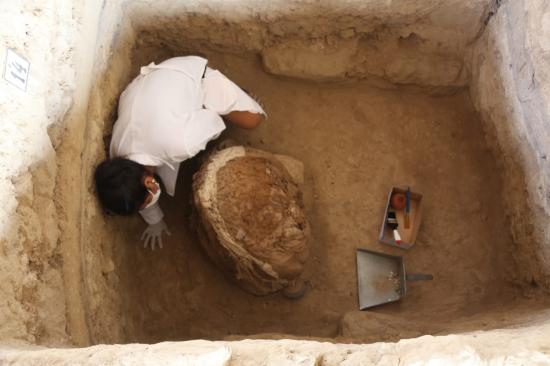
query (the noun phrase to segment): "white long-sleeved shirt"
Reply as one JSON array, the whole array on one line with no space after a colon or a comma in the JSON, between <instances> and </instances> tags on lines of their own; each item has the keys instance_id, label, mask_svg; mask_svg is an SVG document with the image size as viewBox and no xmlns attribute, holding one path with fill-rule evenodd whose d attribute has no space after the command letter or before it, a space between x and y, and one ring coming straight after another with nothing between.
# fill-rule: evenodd
<instances>
[{"instance_id":1,"label":"white long-sleeved shirt","mask_svg":"<svg viewBox=\"0 0 550 366\"><path fill-rule=\"evenodd\" d=\"M167 193L173 197L180 163L192 157L205 148L207 142L217 137L226 127L217 111L203 108L204 94L201 84L207 63L206 59L194 55L169 59L157 65L153 63L141 68L140 75L131 82L122 94L119 101L118 118L114 126L110 148L110 157L124 157L144 165L157 167L157 172L163 181ZM158 223L164 216L158 204L139 211L145 221L150 224Z\"/></svg>"}]
</instances>

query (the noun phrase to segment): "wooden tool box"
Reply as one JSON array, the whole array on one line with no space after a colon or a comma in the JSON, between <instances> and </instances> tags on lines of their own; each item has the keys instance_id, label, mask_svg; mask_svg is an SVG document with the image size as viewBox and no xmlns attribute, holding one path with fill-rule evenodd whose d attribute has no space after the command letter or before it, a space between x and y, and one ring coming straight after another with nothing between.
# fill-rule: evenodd
<instances>
[{"instance_id":1,"label":"wooden tool box","mask_svg":"<svg viewBox=\"0 0 550 366\"><path fill-rule=\"evenodd\" d=\"M393 194L398 193L406 194L407 190L401 188L393 187L388 196L382 225L379 240L381 243L404 249L409 249L414 246L420 225L422 213L422 194L410 191L409 227L405 229L405 210L395 210L391 206L391 199ZM388 212L394 211L398 225L397 229L401 238L401 242L398 244L395 239L393 231L391 227L388 223Z\"/></svg>"}]
</instances>

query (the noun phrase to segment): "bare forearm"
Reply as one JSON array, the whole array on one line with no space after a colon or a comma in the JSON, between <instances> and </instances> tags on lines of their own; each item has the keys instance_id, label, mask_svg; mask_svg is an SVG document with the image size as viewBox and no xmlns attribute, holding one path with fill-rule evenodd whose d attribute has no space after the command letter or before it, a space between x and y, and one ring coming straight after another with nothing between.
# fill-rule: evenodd
<instances>
[{"instance_id":1,"label":"bare forearm","mask_svg":"<svg viewBox=\"0 0 550 366\"><path fill-rule=\"evenodd\" d=\"M246 111L233 111L228 114L223 116L226 119L233 124L239 127L247 129L252 129L256 127L261 123L263 119L263 115L259 113L253 113Z\"/></svg>"}]
</instances>

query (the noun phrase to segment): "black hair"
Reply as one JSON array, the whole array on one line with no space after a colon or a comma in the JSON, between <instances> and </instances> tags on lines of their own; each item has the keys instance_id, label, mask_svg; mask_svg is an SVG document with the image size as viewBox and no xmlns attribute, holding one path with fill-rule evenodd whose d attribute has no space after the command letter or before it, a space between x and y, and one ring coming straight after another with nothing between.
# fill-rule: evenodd
<instances>
[{"instance_id":1,"label":"black hair","mask_svg":"<svg viewBox=\"0 0 550 366\"><path fill-rule=\"evenodd\" d=\"M114 158L103 161L96 169L94 175L97 193L102 206L110 213L121 215L130 215L138 211L140 206L143 204L148 194L147 190L143 183L143 178L147 173L145 166L125 158Z\"/></svg>"}]
</instances>

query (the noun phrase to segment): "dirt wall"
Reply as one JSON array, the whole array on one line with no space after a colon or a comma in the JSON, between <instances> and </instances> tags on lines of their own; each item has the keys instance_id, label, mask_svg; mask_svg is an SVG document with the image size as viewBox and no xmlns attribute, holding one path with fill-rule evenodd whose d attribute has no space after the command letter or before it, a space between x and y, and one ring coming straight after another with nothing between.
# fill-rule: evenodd
<instances>
[{"instance_id":1,"label":"dirt wall","mask_svg":"<svg viewBox=\"0 0 550 366\"><path fill-rule=\"evenodd\" d=\"M64 1L38 2L34 1L4 2L0 3L0 32L6 48L11 48L31 62L27 91L23 92L1 79L0 85L2 126L0 130L0 195L2 203L0 212L0 340L16 339L41 344L58 345L70 343L90 344L86 323L86 304L81 274L83 269L80 236L80 223L82 198L80 192L81 161L90 89L94 81L93 68L97 44L107 37L111 46L112 34L98 33L98 27L111 21L106 12L100 20L103 3L93 0L75 3ZM110 48L98 50L108 58L110 52ZM4 64L5 50L2 50L2 68Z\"/></svg>"},{"instance_id":2,"label":"dirt wall","mask_svg":"<svg viewBox=\"0 0 550 366\"><path fill-rule=\"evenodd\" d=\"M483 31L486 22L496 3L489 0L464 1L448 0L385 1L381 0L361 1L241 1L237 7L232 3L213 1L176 2L164 0L159 2L137 1L127 3L125 7L139 36L137 41L140 46L162 44L171 49L190 52L208 49L238 53L248 52L261 54L266 71L279 75L315 80L349 81L355 79L368 79L386 86L390 84L414 84L433 87L460 87L466 85L468 77L464 56L466 51Z\"/></svg>"},{"instance_id":3,"label":"dirt wall","mask_svg":"<svg viewBox=\"0 0 550 366\"><path fill-rule=\"evenodd\" d=\"M326 366L381 365L461 364L476 365L518 365L531 364L544 365L550 363L550 355L548 355L549 340L545 336L550 330L548 323L524 329L495 331L488 333L477 333L439 337L426 336L410 340L402 340L396 343L377 343L365 345L338 344L293 340L270 341L266 340L247 340L236 342L209 342L205 341L173 342L166 342L153 345L103 345L78 349L29 349L0 346L0 363L11 366L57 366L78 364L84 366L111 364L116 365L130 364L165 365L199 365L218 366L233 365L237 366L254 365L322 365Z\"/></svg>"},{"instance_id":4,"label":"dirt wall","mask_svg":"<svg viewBox=\"0 0 550 366\"><path fill-rule=\"evenodd\" d=\"M78 34L70 3L59 1L38 3L31 1L22 1L15 4L11 2L0 2L0 33L4 47L13 49L31 63L27 91L22 91L2 79L0 83L1 115L0 138L0 234L0 339L21 339L38 343L61 344L67 341L66 333L65 298L62 270L63 262L59 244L59 215L54 203L57 170L55 146L48 133L53 134L55 124L64 117L70 105L75 82L72 64L72 47ZM4 67L6 50L1 49L2 67Z\"/></svg>"},{"instance_id":5,"label":"dirt wall","mask_svg":"<svg viewBox=\"0 0 550 366\"><path fill-rule=\"evenodd\" d=\"M548 125L550 118L550 71L548 67L550 52L548 41L550 34L550 4L545 1L504 1L473 50L471 63L472 79L470 87L472 98L484 121L488 144L492 147L495 156L503 168L504 200L506 204L513 237L516 244L514 251L521 265L521 270L516 274L519 281L530 283L533 288L541 286L550 290L550 172L549 168L550 132Z\"/></svg>"}]
</instances>

